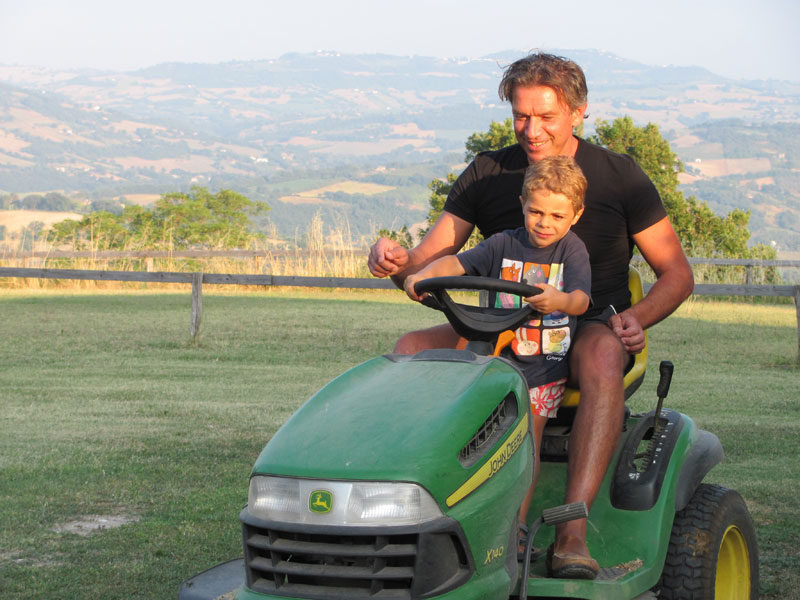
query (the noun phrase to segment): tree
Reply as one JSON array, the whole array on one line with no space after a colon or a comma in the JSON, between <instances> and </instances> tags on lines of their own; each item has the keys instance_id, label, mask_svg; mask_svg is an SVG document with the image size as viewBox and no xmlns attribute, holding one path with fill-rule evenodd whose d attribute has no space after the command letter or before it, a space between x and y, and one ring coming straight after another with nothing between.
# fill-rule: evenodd
<instances>
[{"instance_id":1,"label":"tree","mask_svg":"<svg viewBox=\"0 0 800 600\"><path fill-rule=\"evenodd\" d=\"M390 230L382 227L378 232L378 237L383 237L397 242L404 248L409 249L413 247L414 243L413 238L406 225L403 225L400 230Z\"/></svg>"},{"instance_id":2,"label":"tree","mask_svg":"<svg viewBox=\"0 0 800 600\"><path fill-rule=\"evenodd\" d=\"M230 190L222 190L215 195L210 193L206 188L192 187L192 194L178 193L165 194L155 204L152 214L152 224L154 231L158 236L158 243L170 247L184 248L194 246L218 248L248 247L257 236L248 230L249 217L268 211L267 204L252 201L244 196ZM143 222L142 215L137 215L137 222Z\"/></svg>"},{"instance_id":3,"label":"tree","mask_svg":"<svg viewBox=\"0 0 800 600\"><path fill-rule=\"evenodd\" d=\"M270 210L265 203L253 201L233 191L223 190L213 195L206 188L194 187L190 194L176 192L164 194L151 209L136 205L128 206L119 215L104 211L93 212L79 221L69 220L54 225L50 238L53 243L71 242L76 249L86 248L96 250L143 248L152 249L179 249L198 247L217 249L246 248L262 236L251 231L250 217Z\"/></svg>"},{"instance_id":4,"label":"tree","mask_svg":"<svg viewBox=\"0 0 800 600\"><path fill-rule=\"evenodd\" d=\"M657 125L650 123L643 127L637 127L631 118L626 116L609 123L602 120L596 121L595 134L590 140L613 151L631 155L653 182L663 201L669 217L686 251L690 256L740 258L775 257L776 253L774 249L761 245L751 248L746 245L751 235L748 228L750 212L737 209L722 217L715 215L705 202L701 202L694 197L685 198L679 189L678 174L684 171L683 164L660 133Z\"/></svg>"},{"instance_id":5,"label":"tree","mask_svg":"<svg viewBox=\"0 0 800 600\"><path fill-rule=\"evenodd\" d=\"M76 251L87 250L97 251L126 249L130 247L126 242L130 233L126 228L117 215L103 211L98 211L85 216L80 221L71 219L55 223L49 232L48 241L54 244L70 244Z\"/></svg>"},{"instance_id":6,"label":"tree","mask_svg":"<svg viewBox=\"0 0 800 600\"><path fill-rule=\"evenodd\" d=\"M476 132L470 135L465 144L466 148L465 161L468 162L472 161L477 154L484 151L496 150L516 143L516 138L514 133L512 119L508 118L502 123L492 121L487 132L484 133Z\"/></svg>"},{"instance_id":7,"label":"tree","mask_svg":"<svg viewBox=\"0 0 800 600\"><path fill-rule=\"evenodd\" d=\"M420 239L425 235L437 220L443 209L448 194L457 178L457 174L452 172L447 174L444 179L435 179L429 182L428 187L431 191L429 199L429 210L426 220L428 225L419 230L418 235Z\"/></svg>"}]
</instances>

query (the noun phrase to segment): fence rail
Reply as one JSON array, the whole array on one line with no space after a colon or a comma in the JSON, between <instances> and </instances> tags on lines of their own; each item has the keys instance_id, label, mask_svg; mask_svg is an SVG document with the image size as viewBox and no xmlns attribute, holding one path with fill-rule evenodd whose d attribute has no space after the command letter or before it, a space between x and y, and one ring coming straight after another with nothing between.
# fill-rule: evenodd
<instances>
[{"instance_id":1,"label":"fence rail","mask_svg":"<svg viewBox=\"0 0 800 600\"><path fill-rule=\"evenodd\" d=\"M0 267L0 278L32 278L107 281L192 284L192 306L190 326L190 333L194 338L198 334L202 317L202 284L335 288L368 289L397 289L389 279L327 277L283 276L264 274L228 274L168 272L116 271L39 268L22 268ZM695 284L694 295L718 296L783 297L793 298L797 315L798 345L798 357L800 357L800 285L765 285ZM734 259L689 259L697 264L707 263L712 260L736 260L734 264L746 266L800 266L800 261L758 261ZM797 264L785 265L761 265L775 262ZM652 284L644 284L645 292ZM712 264L730 264L716 262Z\"/></svg>"},{"instance_id":2,"label":"fence rail","mask_svg":"<svg viewBox=\"0 0 800 600\"><path fill-rule=\"evenodd\" d=\"M102 260L133 258L253 258L280 255L292 255L297 252L280 248L271 248L259 250L175 250L101 251L67 251L55 250L20 252L16 252L12 255L0 256L3 260L11 260L37 258L43 259L68 258L90 258ZM747 259L688 257L690 264L703 264L725 266L783 267L800 267L800 260L769 260ZM645 262L641 256L633 256L632 262Z\"/></svg>"}]
</instances>

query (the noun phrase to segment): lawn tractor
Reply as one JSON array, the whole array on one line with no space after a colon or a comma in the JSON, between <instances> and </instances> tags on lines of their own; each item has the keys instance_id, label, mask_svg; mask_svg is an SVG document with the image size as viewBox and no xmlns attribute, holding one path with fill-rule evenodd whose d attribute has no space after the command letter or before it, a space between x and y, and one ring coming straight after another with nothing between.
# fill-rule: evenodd
<instances>
[{"instance_id":1,"label":"lawn tractor","mask_svg":"<svg viewBox=\"0 0 800 600\"><path fill-rule=\"evenodd\" d=\"M519 509L531 481L534 448L526 382L516 366L496 354L497 341L532 317L528 303L517 309L486 308L456 302L448 291L470 289L527 297L540 291L527 285L486 278L452 277L419 281L417 288L469 342L465 350L427 350L414 355L383 355L356 366L324 386L289 419L264 448L251 471L247 506L241 511L244 557L217 566L182 583L180 600L234 599L241 600L501 600L530 598L751 600L758 597L758 557L753 524L742 498L735 491L701 481L724 454L717 436L698 428L688 416L662 406L672 374L670 364L662 362L656 409L644 414L626 414L621 440L589 515L587 545L602 569L593 581L549 577L545 557L533 552L518 553ZM541 468L528 520L531 545L545 549L554 539L552 524L585 516L585 504L563 506L570 429L580 392L570 389L557 417L547 426L541 450ZM637 356L625 378L626 395L632 394L644 376L646 350ZM642 297L641 281L632 269L632 300Z\"/></svg>"}]
</instances>

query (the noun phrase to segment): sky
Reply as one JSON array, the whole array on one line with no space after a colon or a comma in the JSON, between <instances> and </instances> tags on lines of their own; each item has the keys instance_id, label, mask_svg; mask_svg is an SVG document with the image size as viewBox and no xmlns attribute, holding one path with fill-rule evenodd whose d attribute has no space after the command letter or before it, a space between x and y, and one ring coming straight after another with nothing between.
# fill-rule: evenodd
<instances>
[{"instance_id":1,"label":"sky","mask_svg":"<svg viewBox=\"0 0 800 600\"><path fill-rule=\"evenodd\" d=\"M568 0L506 0L502 2L478 2L471 0L277 0L139 0L130 3L111 0L0 0L0 64L37 66L57 69L90 68L109 70L133 70L165 62L219 62L276 58L288 52L328 51L474 58L505 50L540 50L601 49L649 65L701 66L730 79L778 79L800 82L800 0Z\"/></svg>"}]
</instances>

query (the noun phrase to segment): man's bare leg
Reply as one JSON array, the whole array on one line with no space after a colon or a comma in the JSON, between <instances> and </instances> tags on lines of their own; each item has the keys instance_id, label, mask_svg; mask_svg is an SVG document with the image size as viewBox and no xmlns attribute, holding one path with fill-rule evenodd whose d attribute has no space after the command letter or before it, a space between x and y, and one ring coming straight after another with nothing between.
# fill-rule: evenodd
<instances>
[{"instance_id":1,"label":"man's bare leg","mask_svg":"<svg viewBox=\"0 0 800 600\"><path fill-rule=\"evenodd\" d=\"M623 372L629 356L611 329L601 324L587 326L582 329L571 350L570 366L574 379L576 373L581 393L581 398L569 442L568 471L565 503L584 501L590 509L595 498L614 453L621 433L624 405ZM590 556L586 543L586 518L557 525L554 553L562 555Z\"/></svg>"},{"instance_id":2,"label":"man's bare leg","mask_svg":"<svg viewBox=\"0 0 800 600\"><path fill-rule=\"evenodd\" d=\"M467 342L457 334L448 323L426 329L414 331L405 334L395 343L394 352L400 354L415 354L420 351L428 349L443 348L456 348L463 349Z\"/></svg>"}]
</instances>

